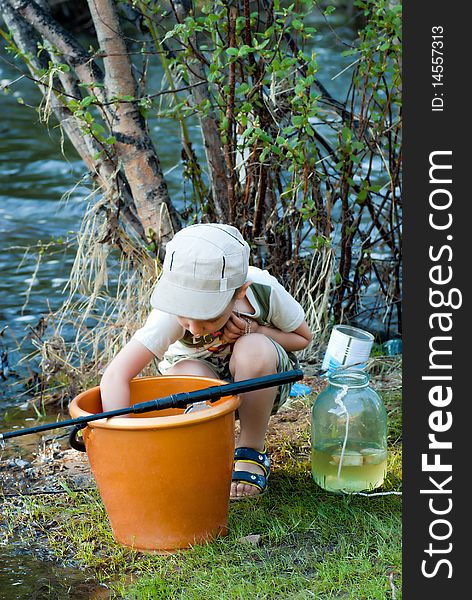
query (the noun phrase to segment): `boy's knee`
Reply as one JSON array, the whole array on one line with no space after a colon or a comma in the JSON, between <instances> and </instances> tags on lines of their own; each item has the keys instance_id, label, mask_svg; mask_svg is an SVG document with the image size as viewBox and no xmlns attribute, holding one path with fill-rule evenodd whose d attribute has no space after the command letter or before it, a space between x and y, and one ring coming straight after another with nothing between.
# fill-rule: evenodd
<instances>
[{"instance_id":1,"label":"boy's knee","mask_svg":"<svg viewBox=\"0 0 472 600\"><path fill-rule=\"evenodd\" d=\"M233 376L238 369L244 369L244 371L253 373L254 375L276 373L278 365L278 354L276 348L269 338L262 334L255 333L241 337L235 342L230 363L230 370Z\"/></svg>"},{"instance_id":2,"label":"boy's knee","mask_svg":"<svg viewBox=\"0 0 472 600\"><path fill-rule=\"evenodd\" d=\"M191 375L209 377L216 378L216 374L211 368L200 361L195 359L184 359L179 361L165 372L166 375Z\"/></svg>"}]
</instances>

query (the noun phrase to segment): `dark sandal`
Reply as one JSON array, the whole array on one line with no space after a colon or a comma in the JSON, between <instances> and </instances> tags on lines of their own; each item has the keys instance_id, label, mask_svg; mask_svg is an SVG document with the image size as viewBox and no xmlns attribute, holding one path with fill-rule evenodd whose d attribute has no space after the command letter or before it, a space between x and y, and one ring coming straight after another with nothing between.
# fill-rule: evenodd
<instances>
[{"instance_id":1,"label":"dark sandal","mask_svg":"<svg viewBox=\"0 0 472 600\"><path fill-rule=\"evenodd\" d=\"M254 473L247 471L240 470L232 472L232 482L243 483L254 486L259 490L259 494L255 495L233 496L229 498L232 500L241 500L243 499L257 497L265 493L267 489L268 480L270 473L270 461L266 445L261 453L251 448L245 447L236 448L234 455L234 461L239 462L255 464L261 467L264 472L263 474Z\"/></svg>"}]
</instances>

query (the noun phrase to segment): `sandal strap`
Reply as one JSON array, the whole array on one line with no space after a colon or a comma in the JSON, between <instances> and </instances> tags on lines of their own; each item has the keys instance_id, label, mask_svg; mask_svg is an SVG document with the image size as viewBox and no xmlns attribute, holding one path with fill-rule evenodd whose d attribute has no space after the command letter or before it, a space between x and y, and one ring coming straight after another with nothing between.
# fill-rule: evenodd
<instances>
[{"instance_id":1,"label":"sandal strap","mask_svg":"<svg viewBox=\"0 0 472 600\"><path fill-rule=\"evenodd\" d=\"M268 477L270 473L270 458L269 458L266 446L265 445L264 451L260 452L252 448L246 447L239 447L235 449L234 456L234 461L242 462L251 463L255 464L259 466L263 469L265 477Z\"/></svg>"},{"instance_id":2,"label":"sandal strap","mask_svg":"<svg viewBox=\"0 0 472 600\"><path fill-rule=\"evenodd\" d=\"M243 483L254 486L262 492L266 489L267 485L267 479L264 475L260 474L256 474L245 471L233 471L232 476L232 481L238 483Z\"/></svg>"}]
</instances>

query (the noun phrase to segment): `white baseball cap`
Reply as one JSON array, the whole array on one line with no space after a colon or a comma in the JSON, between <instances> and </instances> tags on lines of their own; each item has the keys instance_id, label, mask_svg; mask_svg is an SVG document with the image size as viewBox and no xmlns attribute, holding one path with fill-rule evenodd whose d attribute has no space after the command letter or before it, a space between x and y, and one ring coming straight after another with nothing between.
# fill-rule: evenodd
<instances>
[{"instance_id":1,"label":"white baseball cap","mask_svg":"<svg viewBox=\"0 0 472 600\"><path fill-rule=\"evenodd\" d=\"M162 273L151 297L152 307L177 316L203 320L215 318L224 312L236 290L246 282L249 263L250 249L238 230L234 227L226 224L211 223L193 225L180 230L167 245Z\"/></svg>"}]
</instances>

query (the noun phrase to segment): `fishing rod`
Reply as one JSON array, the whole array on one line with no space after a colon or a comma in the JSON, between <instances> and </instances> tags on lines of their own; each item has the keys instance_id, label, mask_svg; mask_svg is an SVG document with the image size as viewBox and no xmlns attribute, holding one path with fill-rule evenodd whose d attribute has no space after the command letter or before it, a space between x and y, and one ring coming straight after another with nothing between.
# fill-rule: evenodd
<instances>
[{"instance_id":1,"label":"fishing rod","mask_svg":"<svg viewBox=\"0 0 472 600\"><path fill-rule=\"evenodd\" d=\"M212 402L226 396L230 396L258 390L270 387L274 387L294 382L303 378L303 371L299 369L274 374L210 387L190 392L181 392L172 395L143 402L127 407L110 411L83 416L58 422L45 424L29 428L12 431L0 434L0 444L9 439L29 434L37 433L53 429L72 426L74 427L69 438L70 442L73 448L77 431L87 426L89 422L130 414L139 414L157 410L173 408L181 408L189 404L208 400ZM77 449L83 450L82 443Z\"/></svg>"}]
</instances>

